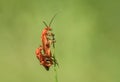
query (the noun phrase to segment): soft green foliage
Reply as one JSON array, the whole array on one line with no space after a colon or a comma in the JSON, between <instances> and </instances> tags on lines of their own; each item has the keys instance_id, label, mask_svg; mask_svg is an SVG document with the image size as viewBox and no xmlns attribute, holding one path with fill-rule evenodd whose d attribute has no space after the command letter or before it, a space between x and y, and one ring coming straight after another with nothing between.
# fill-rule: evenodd
<instances>
[{"instance_id":1,"label":"soft green foliage","mask_svg":"<svg viewBox=\"0 0 120 82\"><path fill-rule=\"evenodd\" d=\"M58 74L58 78L59 82L120 82L120 9L119 0L0 0L0 82L54 82L55 78L54 73L54 68L52 67L50 71L46 71L39 63L35 56L35 49L41 44L40 40L40 36L41 32L44 27L43 20L49 23L49 22L55 13L60 13L56 17L52 24L53 31L56 35L56 47L55 52L56 58L59 63Z\"/></svg>"}]
</instances>

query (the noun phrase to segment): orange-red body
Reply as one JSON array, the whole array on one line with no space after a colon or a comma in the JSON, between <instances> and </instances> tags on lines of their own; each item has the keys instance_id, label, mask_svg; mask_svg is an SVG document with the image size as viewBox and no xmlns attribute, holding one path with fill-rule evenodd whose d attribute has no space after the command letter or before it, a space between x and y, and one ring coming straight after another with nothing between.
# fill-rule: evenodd
<instances>
[{"instance_id":1,"label":"orange-red body","mask_svg":"<svg viewBox=\"0 0 120 82\"><path fill-rule=\"evenodd\" d=\"M47 70L49 70L50 66L54 64L52 63L57 64L56 61L55 57L53 57L53 53L51 51L51 46L53 42L53 48L54 46L54 41L55 43L54 39L54 35L51 31L53 30L50 28L50 26L53 20L56 15L51 19L51 20L49 24L49 27L46 23L46 22L43 21L43 23L44 23L46 27L42 30L41 39L42 43L42 47L41 45L38 49L37 47L35 54L36 52L36 56L40 62L40 64L44 66L46 69Z\"/></svg>"},{"instance_id":2,"label":"orange-red body","mask_svg":"<svg viewBox=\"0 0 120 82\"><path fill-rule=\"evenodd\" d=\"M43 57L42 50L43 49L41 45L38 49L37 47L35 54L36 52L36 57L37 57L41 64L43 64L43 59L42 55Z\"/></svg>"},{"instance_id":3,"label":"orange-red body","mask_svg":"<svg viewBox=\"0 0 120 82\"><path fill-rule=\"evenodd\" d=\"M38 49L37 47L35 54L36 52L36 56L40 62L40 64L44 66L46 69L47 70L49 70L49 68L53 63L52 57L49 57L44 54L42 54L42 51L43 49L41 45Z\"/></svg>"},{"instance_id":4,"label":"orange-red body","mask_svg":"<svg viewBox=\"0 0 120 82\"><path fill-rule=\"evenodd\" d=\"M44 28L41 35L42 45L41 47L40 45L40 47L36 49L36 56L40 62L40 64L44 66L48 71L49 69L49 68L52 64L53 66L53 59L50 47L51 45L52 40L49 39L50 35L51 37L51 31L50 33L51 29L50 27L45 27L47 28Z\"/></svg>"},{"instance_id":5,"label":"orange-red body","mask_svg":"<svg viewBox=\"0 0 120 82\"><path fill-rule=\"evenodd\" d=\"M50 34L51 28L49 27L47 27L43 29L41 37L42 41L42 44L44 52L46 55L46 56L51 57L51 53L50 48L51 43L49 39L48 38Z\"/></svg>"}]
</instances>

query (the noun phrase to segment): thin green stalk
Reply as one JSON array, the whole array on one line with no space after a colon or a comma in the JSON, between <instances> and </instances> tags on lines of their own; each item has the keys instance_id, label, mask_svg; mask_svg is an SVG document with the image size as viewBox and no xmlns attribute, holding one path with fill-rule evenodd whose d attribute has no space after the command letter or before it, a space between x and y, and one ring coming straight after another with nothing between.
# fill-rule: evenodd
<instances>
[{"instance_id":1,"label":"thin green stalk","mask_svg":"<svg viewBox=\"0 0 120 82\"><path fill-rule=\"evenodd\" d=\"M55 82L58 82L58 79L56 66L54 66L55 78Z\"/></svg>"},{"instance_id":2,"label":"thin green stalk","mask_svg":"<svg viewBox=\"0 0 120 82\"><path fill-rule=\"evenodd\" d=\"M57 71L56 65L57 67L58 63L55 57L55 47L53 43L53 54L54 64L54 68L55 78L55 82L58 82L58 78Z\"/></svg>"}]
</instances>

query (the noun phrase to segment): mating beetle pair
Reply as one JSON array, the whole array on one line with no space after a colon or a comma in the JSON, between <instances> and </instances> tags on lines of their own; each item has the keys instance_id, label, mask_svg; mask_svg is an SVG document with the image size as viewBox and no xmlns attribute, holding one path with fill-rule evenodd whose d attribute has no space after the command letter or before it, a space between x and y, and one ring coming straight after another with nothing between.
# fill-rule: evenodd
<instances>
[{"instance_id":1,"label":"mating beetle pair","mask_svg":"<svg viewBox=\"0 0 120 82\"><path fill-rule=\"evenodd\" d=\"M51 19L49 26L46 24L47 23L43 21L43 22L45 25L46 26L43 30L41 34L41 37L42 45L40 45L40 47L36 49L35 54L36 52L36 56L40 62L40 64L44 66L46 70L50 70L49 69L54 63L54 66L58 65L58 64L55 58L54 54L51 49L51 47L52 45L54 49L55 47L55 40L54 36L55 36L52 32L52 31L51 27L50 27L53 20L56 15Z\"/></svg>"}]
</instances>

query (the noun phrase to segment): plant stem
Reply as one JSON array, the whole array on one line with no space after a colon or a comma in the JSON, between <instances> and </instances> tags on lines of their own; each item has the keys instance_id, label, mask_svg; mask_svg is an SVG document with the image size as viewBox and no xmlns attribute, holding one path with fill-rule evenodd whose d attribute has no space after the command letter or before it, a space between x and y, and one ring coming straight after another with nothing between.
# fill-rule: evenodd
<instances>
[{"instance_id":1,"label":"plant stem","mask_svg":"<svg viewBox=\"0 0 120 82\"><path fill-rule=\"evenodd\" d=\"M55 78L55 82L58 82L57 72L56 67L57 66L54 66Z\"/></svg>"}]
</instances>

